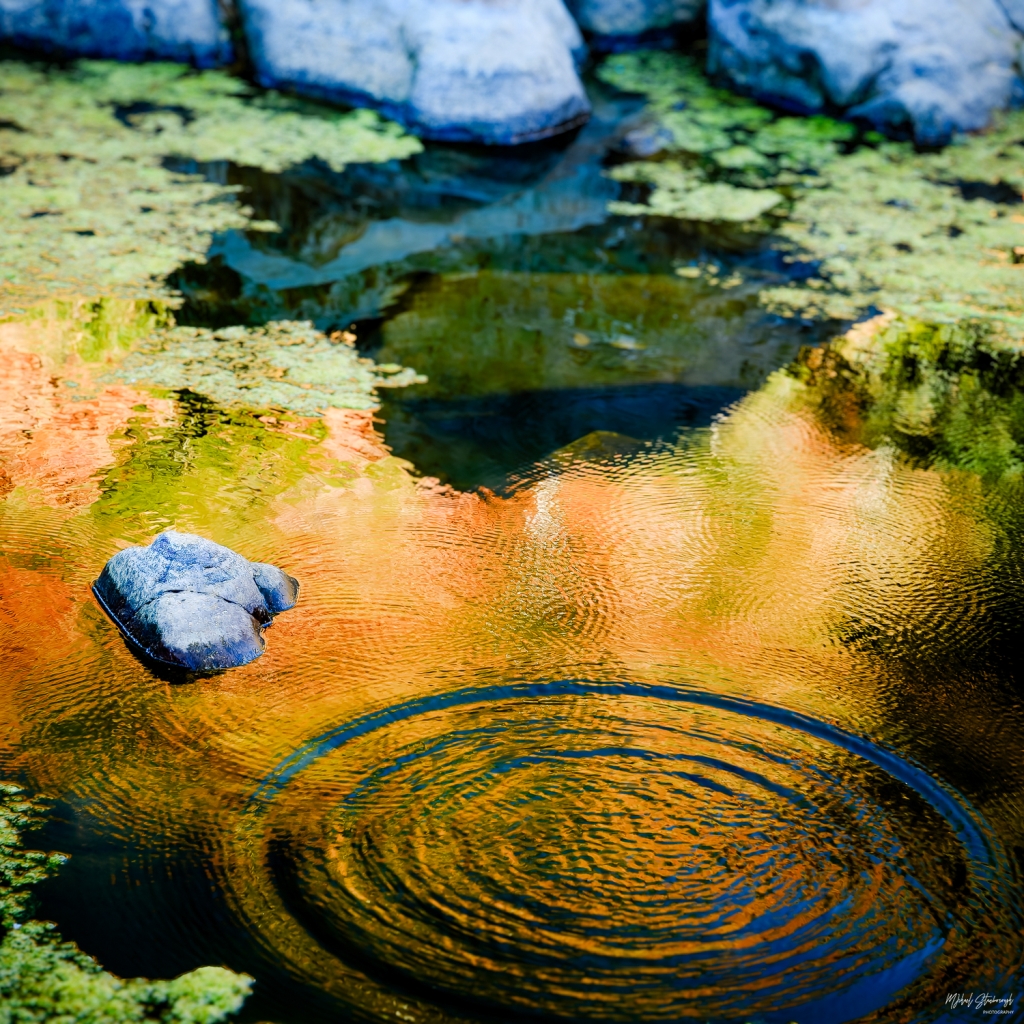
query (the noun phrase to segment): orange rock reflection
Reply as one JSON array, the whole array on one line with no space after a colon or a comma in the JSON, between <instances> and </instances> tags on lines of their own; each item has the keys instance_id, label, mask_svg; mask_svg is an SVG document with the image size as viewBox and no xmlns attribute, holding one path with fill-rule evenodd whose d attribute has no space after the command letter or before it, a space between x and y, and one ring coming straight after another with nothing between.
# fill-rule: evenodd
<instances>
[{"instance_id":1,"label":"orange rock reflection","mask_svg":"<svg viewBox=\"0 0 1024 1024\"><path fill-rule=\"evenodd\" d=\"M73 356L61 360L20 347L31 340L25 324L0 324L0 493L24 485L38 492L48 506L85 507L100 496L95 474L113 461L119 435L133 418L144 417L159 424L169 422L172 403L123 385L93 386L90 369Z\"/></svg>"}]
</instances>

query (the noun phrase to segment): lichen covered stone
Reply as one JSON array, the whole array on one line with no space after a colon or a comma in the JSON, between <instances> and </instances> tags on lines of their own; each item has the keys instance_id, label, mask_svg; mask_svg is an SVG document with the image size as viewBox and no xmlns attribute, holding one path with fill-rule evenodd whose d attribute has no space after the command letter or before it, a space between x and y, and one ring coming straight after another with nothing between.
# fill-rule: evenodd
<instances>
[{"instance_id":1,"label":"lichen covered stone","mask_svg":"<svg viewBox=\"0 0 1024 1024\"><path fill-rule=\"evenodd\" d=\"M149 660L189 672L217 671L246 664L263 654L265 644L262 633L276 614L294 607L299 583L273 565L252 563L230 549L195 535L166 530L147 547L126 548L112 557L93 586L95 596L123 633Z\"/></svg>"}]
</instances>

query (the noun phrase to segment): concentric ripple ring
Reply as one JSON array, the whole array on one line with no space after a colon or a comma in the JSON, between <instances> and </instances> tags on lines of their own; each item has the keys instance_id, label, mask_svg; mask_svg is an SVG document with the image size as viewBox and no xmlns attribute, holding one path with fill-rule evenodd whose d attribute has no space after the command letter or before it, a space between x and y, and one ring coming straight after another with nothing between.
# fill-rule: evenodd
<instances>
[{"instance_id":1,"label":"concentric ripple ring","mask_svg":"<svg viewBox=\"0 0 1024 1024\"><path fill-rule=\"evenodd\" d=\"M248 805L249 834L261 835L261 868L283 905L321 950L345 965L467 1019L506 1017L606 1021L762 1020L766 1024L837 1024L886 1009L893 1020L909 1018L932 998L928 980L962 975L975 938L992 929L993 907L1006 907L1007 860L981 817L961 796L917 765L862 737L806 715L753 701L669 685L563 680L469 687L414 699L357 717L304 743L265 778Z\"/></svg>"}]
</instances>

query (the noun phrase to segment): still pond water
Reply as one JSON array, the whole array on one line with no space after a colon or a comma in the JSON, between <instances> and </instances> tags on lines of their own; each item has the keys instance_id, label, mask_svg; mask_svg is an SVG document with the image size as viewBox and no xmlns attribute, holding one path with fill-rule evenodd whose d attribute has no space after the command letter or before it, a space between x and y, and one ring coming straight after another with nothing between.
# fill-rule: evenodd
<instances>
[{"instance_id":1,"label":"still pond water","mask_svg":"<svg viewBox=\"0 0 1024 1024\"><path fill-rule=\"evenodd\" d=\"M353 329L364 354L426 374L429 383L388 391L376 416L348 411L317 418L223 408L196 391L160 392L98 378L86 360L62 347L59 322L6 327L0 342L0 766L59 801L44 843L73 857L43 892L42 913L117 974L166 976L218 962L258 979L242 1020L308 1024L339 1020L461 1022L512 1020L789 1022L1010 1020L947 1004L949 993L1018 994L1024 978L1024 725L1019 668L1024 581L1024 490L911 466L891 452L846 446L764 379L828 329L773 320L757 307L756 288L784 272L774 254L753 244L605 217L616 186L601 175L601 161L629 126L630 106L598 97L596 118L571 143L498 155L435 146L403 166L270 176L221 165L203 171L245 185L257 213L287 226L283 235L221 238L211 269L183 272L184 321L213 327L264 315ZM137 663L88 590L108 556L169 526L204 534L300 579L300 606L275 622L262 660L218 677L177 686Z\"/></svg>"}]
</instances>

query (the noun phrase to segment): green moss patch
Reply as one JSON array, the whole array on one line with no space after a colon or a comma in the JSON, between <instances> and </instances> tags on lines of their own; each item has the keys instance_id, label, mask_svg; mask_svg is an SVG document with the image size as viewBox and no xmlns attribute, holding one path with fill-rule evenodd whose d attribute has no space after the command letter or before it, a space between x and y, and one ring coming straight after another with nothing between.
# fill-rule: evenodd
<instances>
[{"instance_id":1,"label":"green moss patch","mask_svg":"<svg viewBox=\"0 0 1024 1024\"><path fill-rule=\"evenodd\" d=\"M369 110L344 113L325 106L255 91L220 71L195 72L179 64L124 65L111 62L82 61L68 69L43 68L17 61L0 62L0 222L5 241L0 257L0 308L25 307L53 292L139 296L164 295L163 277L187 261L202 262L214 233L231 228L276 230L276 225L252 222L251 211L237 203L236 189L171 169L167 160L230 161L275 171L316 157L338 171L353 162L377 162L404 158L422 149L420 142Z\"/></svg>"},{"instance_id":2,"label":"green moss patch","mask_svg":"<svg viewBox=\"0 0 1024 1024\"><path fill-rule=\"evenodd\" d=\"M71 943L63 942L52 924L29 919L32 887L59 867L64 857L26 850L21 839L24 831L40 823L42 808L13 785L0 784L0 923L4 936L0 944L0 1024L126 1024L130 1022L159 1022L163 1024L215 1024L239 1009L249 992L253 979L218 967L203 967L170 981L116 978Z\"/></svg>"},{"instance_id":3,"label":"green moss patch","mask_svg":"<svg viewBox=\"0 0 1024 1024\"><path fill-rule=\"evenodd\" d=\"M932 322L953 324L965 320L987 320L1014 339L1024 338L1024 207L1019 203L1024 184L1024 111L1003 115L989 132L959 139L941 152L917 152L911 144L886 142L871 134L859 138L856 127L821 117L787 118L745 99L713 88L694 63L682 55L634 52L609 58L597 73L606 83L648 96L649 137L662 147L653 159L620 165L609 172L616 179L652 187L645 202L613 202L611 212L679 217L696 221L743 221L770 236L791 260L813 264L816 274L800 284L764 289L762 302L779 315L854 320L873 307Z\"/></svg>"},{"instance_id":4,"label":"green moss patch","mask_svg":"<svg viewBox=\"0 0 1024 1024\"><path fill-rule=\"evenodd\" d=\"M304 415L316 415L325 408L370 409L377 407L376 387L402 387L427 380L410 369L393 364L380 365L358 355L351 335L337 333L329 338L307 322L277 321L258 328L231 327L213 331L204 328L178 327L157 331L142 340L109 376L133 384L140 383L175 391L189 389L200 393L225 406L243 406L250 409L284 409Z\"/></svg>"}]
</instances>

